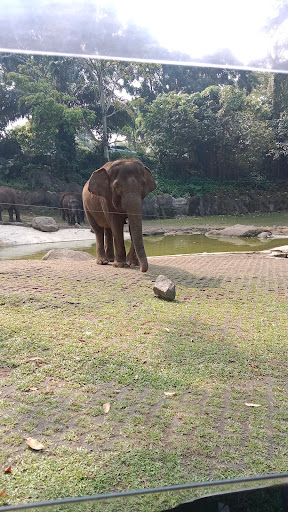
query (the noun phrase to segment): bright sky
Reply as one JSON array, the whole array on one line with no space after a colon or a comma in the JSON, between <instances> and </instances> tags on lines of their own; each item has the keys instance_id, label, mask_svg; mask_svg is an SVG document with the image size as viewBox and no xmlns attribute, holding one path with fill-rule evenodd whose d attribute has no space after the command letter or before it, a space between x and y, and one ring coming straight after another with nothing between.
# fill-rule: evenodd
<instances>
[{"instance_id":1,"label":"bright sky","mask_svg":"<svg viewBox=\"0 0 288 512\"><path fill-rule=\"evenodd\" d=\"M279 2L272 0L242 0L237 2L232 0L179 0L175 1L163 0L147 0L140 2L133 0L113 0L113 4L121 21L126 22L130 20L144 27L149 27L152 34L158 39L159 43L171 50L177 50L190 54L193 58L213 53L218 49L229 48L233 54L245 64L254 59L267 54L267 36L261 30L269 17L273 17L276 12L275 7Z\"/></svg>"}]
</instances>

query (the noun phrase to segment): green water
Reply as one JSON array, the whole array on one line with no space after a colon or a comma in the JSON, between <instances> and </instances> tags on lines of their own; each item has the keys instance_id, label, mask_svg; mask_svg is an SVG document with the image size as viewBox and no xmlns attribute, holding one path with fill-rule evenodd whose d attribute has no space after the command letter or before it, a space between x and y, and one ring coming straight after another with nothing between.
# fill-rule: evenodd
<instances>
[{"instance_id":1,"label":"green water","mask_svg":"<svg viewBox=\"0 0 288 512\"><path fill-rule=\"evenodd\" d=\"M147 256L154 256L183 254L224 252L247 251L258 251L275 248L284 245L288 245L288 239L275 239L262 241L257 238L240 238L208 237L202 234L195 235L181 234L176 235L150 236L144 236L144 244ZM96 249L95 244L85 244L79 248L79 241L74 248L73 243L65 243L59 244L50 244L50 247L45 247L46 250L38 251L39 245L33 254L28 253L29 246L27 246L27 253L25 256L25 249L22 245L22 252L24 248L21 259L40 259L52 248L66 248L80 250L87 252L94 256L96 255ZM129 250L130 242L128 239L125 243L127 252ZM1 250L0 252L0 260L1 258ZM11 259L10 255L7 259Z\"/></svg>"}]
</instances>

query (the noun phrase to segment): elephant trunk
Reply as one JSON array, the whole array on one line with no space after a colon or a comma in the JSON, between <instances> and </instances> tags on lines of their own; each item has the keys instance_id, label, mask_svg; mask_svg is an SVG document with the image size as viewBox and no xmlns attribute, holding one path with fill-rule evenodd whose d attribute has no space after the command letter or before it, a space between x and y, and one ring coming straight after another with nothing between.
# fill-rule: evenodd
<instances>
[{"instance_id":1,"label":"elephant trunk","mask_svg":"<svg viewBox=\"0 0 288 512\"><path fill-rule=\"evenodd\" d=\"M122 200L122 204L126 211L128 216L129 226L131 237L132 238L131 242L134 246L136 254L140 264L140 269L142 272L146 272L148 268L148 264L143 242L142 225L142 200L140 196L139 198L131 197L129 193L129 197L127 197L126 200Z\"/></svg>"}]
</instances>

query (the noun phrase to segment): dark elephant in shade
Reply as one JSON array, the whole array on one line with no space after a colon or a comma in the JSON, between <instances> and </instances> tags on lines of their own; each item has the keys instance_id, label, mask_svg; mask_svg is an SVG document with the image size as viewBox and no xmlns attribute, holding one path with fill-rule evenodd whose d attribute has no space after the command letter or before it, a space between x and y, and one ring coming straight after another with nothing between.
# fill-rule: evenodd
<instances>
[{"instance_id":1,"label":"dark elephant in shade","mask_svg":"<svg viewBox=\"0 0 288 512\"><path fill-rule=\"evenodd\" d=\"M8 210L9 216L9 221L12 222L14 221L13 215L15 212L16 221L21 222L19 208L17 203L19 203L16 190L10 187L0 186L0 221L2 221L2 215L1 215L3 210Z\"/></svg>"},{"instance_id":2,"label":"dark elephant in shade","mask_svg":"<svg viewBox=\"0 0 288 512\"><path fill-rule=\"evenodd\" d=\"M83 204L87 218L96 236L97 258L97 264L106 264L110 261L114 261L114 266L121 267L127 265L140 265L141 272L147 272L148 264L143 242L142 227L142 202L146 195L154 190L157 186L150 170L138 159L132 158L130 159L120 159L113 162L108 162L93 173L83 189ZM124 224L128 217L131 240L131 247L126 259L123 231Z\"/></svg>"},{"instance_id":3,"label":"dark elephant in shade","mask_svg":"<svg viewBox=\"0 0 288 512\"><path fill-rule=\"evenodd\" d=\"M75 225L76 221L79 225L84 222L84 212L82 198L81 194L73 193L64 193L61 197L60 201L60 205L62 213L62 219L68 221L68 225Z\"/></svg>"}]
</instances>

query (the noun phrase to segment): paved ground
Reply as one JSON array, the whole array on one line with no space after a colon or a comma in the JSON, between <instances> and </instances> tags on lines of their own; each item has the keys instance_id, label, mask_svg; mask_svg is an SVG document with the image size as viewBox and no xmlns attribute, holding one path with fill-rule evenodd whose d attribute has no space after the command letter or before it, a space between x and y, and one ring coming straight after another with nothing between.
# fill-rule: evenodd
<instances>
[{"instance_id":1,"label":"paved ground","mask_svg":"<svg viewBox=\"0 0 288 512\"><path fill-rule=\"evenodd\" d=\"M161 273L166 274L180 284L189 284L195 288L201 287L206 288L212 285L214 281L230 283L231 292L238 294L238 288L235 289L235 281L241 279L241 289L247 288L247 296L249 292L249 282L257 280L266 283L267 290L274 291L283 295L287 293L288 273L288 258L272 258L260 252L253 253L230 253L202 254L150 257L148 258L149 266L148 272L143 274L137 270L115 268L111 265L107 266L100 266L96 264L96 260L88 263L68 261L47 262L31 260L6 260L0 261L0 274L5 274L8 278L1 284L0 293L17 291L21 291L21 283L25 284L25 290L32 289L35 284L30 278L32 274L39 277L50 274L51 278L51 290L61 276L73 280L76 272L79 280L91 279L91 275L105 277L109 280L118 275L126 275L130 277L133 271L133 281L155 278ZM219 293L223 293L219 287Z\"/></svg>"},{"instance_id":2,"label":"paved ground","mask_svg":"<svg viewBox=\"0 0 288 512\"><path fill-rule=\"evenodd\" d=\"M22 260L18 261L0 261L0 295L18 293L33 297L42 293L39 283L45 278L46 288L44 293L61 293L61 279L71 283L71 288L76 275L78 284L97 279L104 282L112 282L118 278L127 275L127 281L132 278L133 285L148 280L152 281L160 274L166 273L177 284L193 289L195 293L194 299L209 300L210 289L215 289L220 308L223 295L228 296L233 300L251 301L253 308L257 308L257 286L264 287L267 293L287 298L288 270L288 258L271 258L261 253L238 254L210 254L158 257L149 258L149 271L144 274L132 269L118 269L111 266L98 266L95 261L79 262ZM9 401L12 415L14 407L21 404L21 393L16 392L17 388L16 384L9 384L5 387L5 381L9 381L11 369L7 368L0 368L0 383L4 384L4 388L1 398ZM59 422L55 442L66 444L64 435L77 421L78 414L76 409L69 425ZM43 389L47 387L52 390L55 396L60 393L65 383L47 377L42 383ZM265 390L267 402L271 401L271 389L275 384L273 379L268 376L262 380ZM35 438L43 432L43 420L37 418L37 410L35 410L35 427L33 433ZM45 417L45 425L53 425L55 414L53 406L51 410L51 417ZM24 413L19 415L18 426L20 430L23 423L28 420ZM67 399L67 404L74 401L80 392L71 393ZM102 443L102 449L109 449L112 440L108 439ZM123 394L114 400L122 400L127 390L123 387ZM227 311L226 321L228 325L231 320ZM14 454L22 450L22 448L15 447ZM105 391L102 387L98 392L102 396ZM250 389L258 383L249 382ZM205 396L203 395L203 407L205 408ZM230 398L227 394L225 401L229 402ZM158 406L164 400L160 397ZM98 400L96 395L90 399ZM5 412L8 417L10 408ZM185 395L182 402L185 406ZM220 430L225 428L221 423ZM75 447L80 444L78 439ZM112 436L118 436L116 431ZM6 435L10 434L7 428Z\"/></svg>"}]
</instances>

